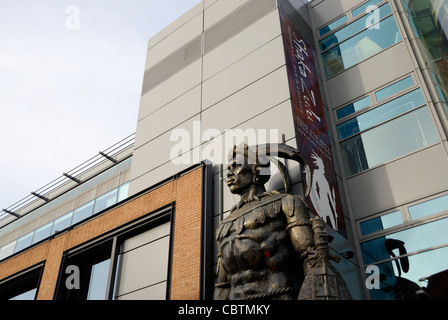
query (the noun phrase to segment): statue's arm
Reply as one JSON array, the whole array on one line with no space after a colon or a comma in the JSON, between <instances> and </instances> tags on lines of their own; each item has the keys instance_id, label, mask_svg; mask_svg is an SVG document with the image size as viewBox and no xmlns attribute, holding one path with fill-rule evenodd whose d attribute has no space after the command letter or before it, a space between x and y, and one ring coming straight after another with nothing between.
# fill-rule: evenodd
<instances>
[{"instance_id":1,"label":"statue's arm","mask_svg":"<svg viewBox=\"0 0 448 320\"><path fill-rule=\"evenodd\" d=\"M287 229L289 232L292 243L297 253L301 256L306 253L308 248L313 245L313 233L308 208L300 197L295 195L287 195L282 200L282 208L287 220Z\"/></svg>"},{"instance_id":2,"label":"statue's arm","mask_svg":"<svg viewBox=\"0 0 448 320\"><path fill-rule=\"evenodd\" d=\"M218 253L217 280L215 287L214 296L214 300L229 300L230 286L230 282L229 284L227 274L226 272L222 266L221 261L221 257Z\"/></svg>"}]
</instances>

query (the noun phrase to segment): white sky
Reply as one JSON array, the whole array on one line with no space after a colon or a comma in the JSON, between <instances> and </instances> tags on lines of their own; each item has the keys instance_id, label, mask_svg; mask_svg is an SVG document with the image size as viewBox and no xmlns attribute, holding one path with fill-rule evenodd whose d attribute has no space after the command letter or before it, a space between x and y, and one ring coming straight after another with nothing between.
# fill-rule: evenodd
<instances>
[{"instance_id":1,"label":"white sky","mask_svg":"<svg viewBox=\"0 0 448 320\"><path fill-rule=\"evenodd\" d=\"M77 166L129 135L135 133L148 39L195 5L202 1L198 0L0 0L0 210L8 207ZM70 5L79 9L79 29L71 29L66 26L74 26L74 11L65 12Z\"/></svg>"}]
</instances>

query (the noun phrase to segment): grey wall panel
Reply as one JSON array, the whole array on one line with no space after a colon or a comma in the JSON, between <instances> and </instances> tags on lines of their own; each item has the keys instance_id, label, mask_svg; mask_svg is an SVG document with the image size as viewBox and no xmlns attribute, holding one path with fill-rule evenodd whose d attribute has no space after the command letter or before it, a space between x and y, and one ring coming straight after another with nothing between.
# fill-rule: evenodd
<instances>
[{"instance_id":1,"label":"grey wall panel","mask_svg":"<svg viewBox=\"0 0 448 320\"><path fill-rule=\"evenodd\" d=\"M139 148L144 144L154 139L196 115L200 113L201 109L201 86L199 85L189 91L149 115L138 121L137 126L137 130L138 134L135 141L134 148Z\"/></svg>"},{"instance_id":2,"label":"grey wall panel","mask_svg":"<svg viewBox=\"0 0 448 320\"><path fill-rule=\"evenodd\" d=\"M188 46L194 39L200 37L203 31L203 13L201 12L196 16L176 30L170 34L165 38L152 47L148 49L147 54L145 69L146 70L153 67L160 62L165 59L173 53L177 51L182 47Z\"/></svg>"},{"instance_id":3,"label":"grey wall panel","mask_svg":"<svg viewBox=\"0 0 448 320\"><path fill-rule=\"evenodd\" d=\"M232 128L247 119L251 118L272 107L290 98L287 75L285 67L282 67L262 78L218 103L211 108L204 111L202 115L204 130L210 128L215 128L221 131L225 129ZM213 84L214 90L209 91L208 101L210 105L220 100L220 96L224 98L226 93L218 94L213 94L218 88L218 84ZM239 116L228 116L234 114Z\"/></svg>"},{"instance_id":4,"label":"grey wall panel","mask_svg":"<svg viewBox=\"0 0 448 320\"><path fill-rule=\"evenodd\" d=\"M166 237L161 239L147 244L125 253L121 255L120 267L119 292L115 295L119 296L157 284L167 280L168 268L168 261L170 237Z\"/></svg>"},{"instance_id":5,"label":"grey wall panel","mask_svg":"<svg viewBox=\"0 0 448 320\"><path fill-rule=\"evenodd\" d=\"M364 0L329 0L323 1L319 3L313 7L314 19L316 27L319 28L325 25L333 20L347 11L364 2Z\"/></svg>"},{"instance_id":6,"label":"grey wall panel","mask_svg":"<svg viewBox=\"0 0 448 320\"><path fill-rule=\"evenodd\" d=\"M204 52L206 53L233 36L271 11L275 9L277 5L276 0L252 0L247 3L212 27L205 32L204 47Z\"/></svg>"},{"instance_id":7,"label":"grey wall panel","mask_svg":"<svg viewBox=\"0 0 448 320\"><path fill-rule=\"evenodd\" d=\"M214 75L230 66L263 46L270 41L281 35L281 30L278 10L274 10L227 41L208 53L204 57L204 80L208 79Z\"/></svg>"},{"instance_id":8,"label":"grey wall panel","mask_svg":"<svg viewBox=\"0 0 448 320\"><path fill-rule=\"evenodd\" d=\"M147 92L173 75L201 57L201 36L199 36L186 45L182 47L166 58L145 72L143 81L142 94Z\"/></svg>"},{"instance_id":9,"label":"grey wall panel","mask_svg":"<svg viewBox=\"0 0 448 320\"><path fill-rule=\"evenodd\" d=\"M379 212L391 209L395 207L447 189L448 187L448 161L446 153L442 145L440 144L407 156L354 177L348 179L348 187L355 219L360 219Z\"/></svg>"},{"instance_id":10,"label":"grey wall panel","mask_svg":"<svg viewBox=\"0 0 448 320\"><path fill-rule=\"evenodd\" d=\"M167 284L166 280L164 282L156 284L152 286L141 289L121 296L116 299L119 300L166 300Z\"/></svg>"},{"instance_id":11,"label":"grey wall panel","mask_svg":"<svg viewBox=\"0 0 448 320\"><path fill-rule=\"evenodd\" d=\"M216 23L220 21L227 16L251 0L214 0L210 6L205 5L204 18L204 28L207 29L214 25ZM211 1L206 0L206 3L211 2Z\"/></svg>"},{"instance_id":12,"label":"grey wall panel","mask_svg":"<svg viewBox=\"0 0 448 320\"><path fill-rule=\"evenodd\" d=\"M165 223L160 225L138 235L126 240L124 244L123 243L122 253L125 253L129 251L164 237L170 235L170 223Z\"/></svg>"},{"instance_id":13,"label":"grey wall panel","mask_svg":"<svg viewBox=\"0 0 448 320\"><path fill-rule=\"evenodd\" d=\"M186 67L142 96L140 102L138 120L140 120L157 110L189 91L201 83L202 75L202 67L201 58ZM137 131L137 136L140 134Z\"/></svg>"},{"instance_id":14,"label":"grey wall panel","mask_svg":"<svg viewBox=\"0 0 448 320\"><path fill-rule=\"evenodd\" d=\"M133 195L145 189L173 176L174 175L190 167L194 163L180 164L175 164L169 161L157 167L147 168L150 171L142 171L140 175L134 177L129 187L129 196ZM189 158L191 156L187 155Z\"/></svg>"},{"instance_id":15,"label":"grey wall panel","mask_svg":"<svg viewBox=\"0 0 448 320\"><path fill-rule=\"evenodd\" d=\"M204 8L202 1L194 7L174 21L158 33L148 40L148 49L150 49L158 44L178 31L178 29L182 28L190 22L197 17L197 15L202 13Z\"/></svg>"},{"instance_id":16,"label":"grey wall panel","mask_svg":"<svg viewBox=\"0 0 448 320\"><path fill-rule=\"evenodd\" d=\"M413 71L414 67L406 46L403 42L401 42L363 62L332 78L327 81L331 101L334 107L338 107L371 91Z\"/></svg>"},{"instance_id":17,"label":"grey wall panel","mask_svg":"<svg viewBox=\"0 0 448 320\"><path fill-rule=\"evenodd\" d=\"M168 162L179 155L176 150L184 151L188 151L200 145L201 134L200 121L200 116L196 116L190 120L183 123L175 128L148 142L142 145L134 151L133 165L131 172L131 181L148 172ZM191 162L190 165L199 162L199 158L196 162ZM195 137L199 137L199 141L196 141ZM186 148L179 148L184 146ZM152 185L147 185L148 187Z\"/></svg>"}]
</instances>

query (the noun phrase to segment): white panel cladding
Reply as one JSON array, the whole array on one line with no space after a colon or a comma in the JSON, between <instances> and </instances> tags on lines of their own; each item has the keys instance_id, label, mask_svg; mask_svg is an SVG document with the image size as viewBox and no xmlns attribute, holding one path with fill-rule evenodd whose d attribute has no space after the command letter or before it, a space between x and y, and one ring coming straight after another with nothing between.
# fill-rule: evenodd
<instances>
[{"instance_id":1,"label":"white panel cladding","mask_svg":"<svg viewBox=\"0 0 448 320\"><path fill-rule=\"evenodd\" d=\"M261 47L281 34L281 29L279 19L279 13L277 9L264 17L252 25L248 27L204 56L204 81L221 71L235 63Z\"/></svg>"},{"instance_id":2,"label":"white panel cladding","mask_svg":"<svg viewBox=\"0 0 448 320\"><path fill-rule=\"evenodd\" d=\"M338 107L365 94L366 93L413 71L414 67L405 43L401 42L363 62L328 80L327 82L330 95L334 107Z\"/></svg>"},{"instance_id":3,"label":"white panel cladding","mask_svg":"<svg viewBox=\"0 0 448 320\"><path fill-rule=\"evenodd\" d=\"M264 77L269 77L270 73L276 73L276 70L285 63L282 45L282 39L279 37L264 46L203 83L203 110L217 103L231 95L252 84ZM285 90L279 85L273 83L270 91L281 90ZM258 96L264 96L264 92L260 91L253 96L253 99L258 99ZM279 77L283 77L287 80L285 72ZM283 80L280 84L284 84Z\"/></svg>"},{"instance_id":4,"label":"white panel cladding","mask_svg":"<svg viewBox=\"0 0 448 320\"><path fill-rule=\"evenodd\" d=\"M141 97L139 113L138 119L140 120L177 98L187 92L201 83L202 77L202 61L198 60L177 73L173 76L148 92ZM139 134L141 132L137 132L136 138L140 139Z\"/></svg>"},{"instance_id":5,"label":"white panel cladding","mask_svg":"<svg viewBox=\"0 0 448 320\"><path fill-rule=\"evenodd\" d=\"M152 47L148 49L147 53L146 64L145 70L149 69L166 58L170 54L183 46L198 36L202 34L203 30L203 13L201 12L194 17L172 33Z\"/></svg>"},{"instance_id":6,"label":"white panel cladding","mask_svg":"<svg viewBox=\"0 0 448 320\"><path fill-rule=\"evenodd\" d=\"M360 175L348 179L348 188L354 213L357 220L375 213L390 209L421 198L424 196L431 195L442 191L448 189L448 160L445 151L441 143L432 147L420 151L391 162L377 168L368 171Z\"/></svg>"},{"instance_id":7,"label":"white panel cladding","mask_svg":"<svg viewBox=\"0 0 448 320\"><path fill-rule=\"evenodd\" d=\"M186 120L200 113L201 101L201 86L197 84L197 86L174 100L165 105L139 121L137 125L137 130L139 133L136 137L135 148L138 148L144 144L171 130Z\"/></svg>"},{"instance_id":8,"label":"white panel cladding","mask_svg":"<svg viewBox=\"0 0 448 320\"><path fill-rule=\"evenodd\" d=\"M119 269L120 273L118 285L118 291L115 296L122 296L133 292L133 298L141 298L148 297L164 299L166 295L166 291L161 290L157 285L167 281L170 239L169 234L170 222L145 232L125 241L119 258L120 264ZM136 295L140 290L141 292Z\"/></svg>"}]
</instances>

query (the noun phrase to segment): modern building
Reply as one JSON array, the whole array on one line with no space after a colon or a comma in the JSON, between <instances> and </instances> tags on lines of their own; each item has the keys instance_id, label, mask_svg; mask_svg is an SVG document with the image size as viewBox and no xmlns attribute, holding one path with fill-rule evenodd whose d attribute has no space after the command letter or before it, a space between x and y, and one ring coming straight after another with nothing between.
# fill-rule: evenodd
<instances>
[{"instance_id":1,"label":"modern building","mask_svg":"<svg viewBox=\"0 0 448 320\"><path fill-rule=\"evenodd\" d=\"M355 299L393 300L447 297L446 292L437 290L447 282L448 256L448 238L444 231L448 222L448 129L447 0L313 0L204 0L149 40L136 133L110 148L2 212L0 223L0 298L8 299L212 299L216 265L215 228L239 199L226 188L226 153L234 144L285 143L300 150L313 169L314 181L308 202L311 211L326 220L332 254L342 258L336 265ZM292 161L283 161L292 176L293 192L303 194L305 180L300 166ZM284 184L278 171L267 184L267 189L281 190Z\"/></svg>"}]
</instances>

